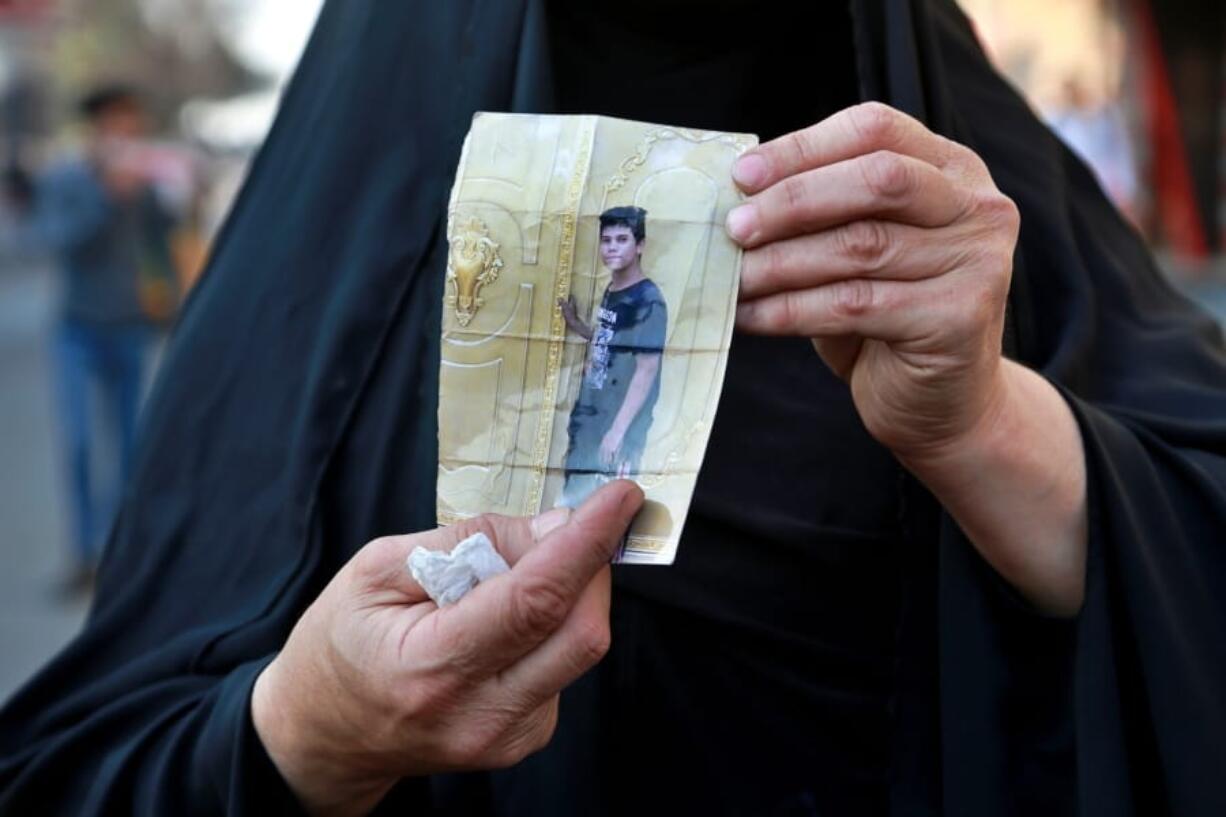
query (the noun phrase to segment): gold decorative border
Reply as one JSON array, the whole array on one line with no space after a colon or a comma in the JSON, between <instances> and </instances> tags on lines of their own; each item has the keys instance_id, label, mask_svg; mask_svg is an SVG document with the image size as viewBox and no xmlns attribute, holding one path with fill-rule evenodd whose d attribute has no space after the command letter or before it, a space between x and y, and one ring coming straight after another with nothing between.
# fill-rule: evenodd
<instances>
[{"instance_id":1,"label":"gold decorative border","mask_svg":"<svg viewBox=\"0 0 1226 817\"><path fill-rule=\"evenodd\" d=\"M669 543L669 539L665 537L651 537L631 534L627 539L625 550L629 552L648 555L657 555L663 552L667 547Z\"/></svg>"},{"instance_id":2,"label":"gold decorative border","mask_svg":"<svg viewBox=\"0 0 1226 817\"><path fill-rule=\"evenodd\" d=\"M441 526L449 526L473 517L459 514L438 508L436 510L436 523Z\"/></svg>"},{"instance_id":3,"label":"gold decorative border","mask_svg":"<svg viewBox=\"0 0 1226 817\"><path fill-rule=\"evenodd\" d=\"M473 116L473 123L463 142L451 190L448 197L446 235L450 256L450 246L453 239L457 205L467 168L470 150L473 142L476 120L482 115L478 113ZM438 473L441 467L436 465L436 524L441 525L449 525L459 520L444 507L444 501L442 496L438 494ZM442 312L440 322L440 332L445 337L447 330L446 326L448 311L446 278L444 279ZM442 400L439 399L436 411L439 431L439 441L441 445L441 433L444 422ZM440 344L440 399L441 398L442 357L444 350Z\"/></svg>"},{"instance_id":4,"label":"gold decorative border","mask_svg":"<svg viewBox=\"0 0 1226 817\"><path fill-rule=\"evenodd\" d=\"M566 192L562 215L549 346L546 367L546 378L541 401L541 415L532 462L533 467L532 480L525 496L523 515L532 516L540 512L556 413L556 400L565 336L564 321L559 303L569 296L574 259L579 211L588 177L598 118L586 115L581 120L577 138L579 149Z\"/></svg>"},{"instance_id":5,"label":"gold decorative border","mask_svg":"<svg viewBox=\"0 0 1226 817\"><path fill-rule=\"evenodd\" d=\"M463 143L452 187L448 199L446 236L449 247L454 236L454 227L457 207L463 183L465 181L470 150L475 137L474 133L477 119L481 117L482 113L476 113L473 118L473 123ZM446 305L446 290L444 286L444 305Z\"/></svg>"},{"instance_id":6,"label":"gold decorative border","mask_svg":"<svg viewBox=\"0 0 1226 817\"><path fill-rule=\"evenodd\" d=\"M625 551L646 555L658 555L666 550L669 544L669 538L631 534L626 538ZM449 526L475 518L476 514L465 514L438 508L436 514L436 523L441 526Z\"/></svg>"},{"instance_id":7,"label":"gold decorative border","mask_svg":"<svg viewBox=\"0 0 1226 817\"><path fill-rule=\"evenodd\" d=\"M659 127L646 134L635 153L620 164L618 170L606 183L603 190L606 201L608 194L621 189L627 183L631 174L645 163L656 143L672 139L681 139L697 144L712 142L719 142L732 148L737 157L751 146L752 142L744 137L724 132L710 132L668 127Z\"/></svg>"}]
</instances>

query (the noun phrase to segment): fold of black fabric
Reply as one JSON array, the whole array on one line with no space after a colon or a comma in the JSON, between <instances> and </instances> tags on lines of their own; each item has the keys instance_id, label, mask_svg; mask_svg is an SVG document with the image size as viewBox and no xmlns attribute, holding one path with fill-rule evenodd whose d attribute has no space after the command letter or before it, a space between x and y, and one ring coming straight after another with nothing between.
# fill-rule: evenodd
<instances>
[{"instance_id":1,"label":"fold of black fabric","mask_svg":"<svg viewBox=\"0 0 1226 817\"><path fill-rule=\"evenodd\" d=\"M1086 604L1076 622L1050 621L1000 600L1009 593L952 525L945 526L939 573L939 660L944 814L1219 814L1226 808L1226 786L1213 748L1226 731L1226 709L1218 692L1226 678L1226 643L1213 635L1226 613L1226 366L1220 331L1211 318L1171 289L1140 239L1109 204L1087 168L1038 122L1023 100L991 70L962 14L950 3L932 3L917 28L927 32L927 48L940 55L940 80L952 107L950 136L972 146L985 158L999 187L1016 201L1024 217L1011 302L1017 321L1017 359L1046 375L1064 393L1078 418L1087 452L1091 520ZM1062 760L1071 748L1076 763Z\"/></svg>"},{"instance_id":2,"label":"fold of black fabric","mask_svg":"<svg viewBox=\"0 0 1226 817\"><path fill-rule=\"evenodd\" d=\"M353 539L432 526L438 289L426 265L437 247L450 179L469 114L456 97L470 7L452 2L423 16L423 4L327 3L278 118L177 327L144 414L133 475L102 564L97 600L82 634L6 706L0 717L0 814L264 814L266 803L287 801L277 776L262 773L245 706L253 674L242 668L276 654L296 619L357 545L333 538L328 525L338 504L346 507ZM362 505L335 490L329 475L337 445L348 434L394 328L408 329L397 371L419 388L395 396L396 417L414 418L393 456L420 489L390 501L374 458L353 488ZM467 71L473 78L507 73L504 65Z\"/></svg>"}]
</instances>

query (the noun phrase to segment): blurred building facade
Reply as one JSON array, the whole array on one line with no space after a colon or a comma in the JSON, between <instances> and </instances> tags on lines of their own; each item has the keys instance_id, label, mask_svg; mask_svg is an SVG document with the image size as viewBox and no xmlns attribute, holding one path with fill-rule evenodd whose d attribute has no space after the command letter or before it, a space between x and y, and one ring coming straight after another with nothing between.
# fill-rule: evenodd
<instances>
[{"instance_id":1,"label":"blurred building facade","mask_svg":"<svg viewBox=\"0 0 1226 817\"><path fill-rule=\"evenodd\" d=\"M321 0L0 0L0 162L6 170L18 166L35 172L76 142L75 101L98 83L120 82L140 89L153 117L166 177L192 175L196 183L193 222L201 236L185 237L185 263L198 265L201 239L216 231L252 155L272 121L282 85ZM270 7L295 23L275 31L276 41L252 45L248 22ZM265 57L264 51L283 56L280 61Z\"/></svg>"},{"instance_id":2,"label":"blurred building facade","mask_svg":"<svg viewBox=\"0 0 1226 817\"><path fill-rule=\"evenodd\" d=\"M275 111L281 86L301 48L321 0L0 0L0 163L6 195L0 196L0 445L0 646L6 659L0 663L0 701L60 647L78 627L87 609L85 596L65 595L65 569L72 552L71 484L64 477L71 458L61 423L63 405L56 363L66 285L64 273L33 228L34 180L85 147L76 105L88 89L117 82L137 87L153 119L154 132L141 139L140 161L157 190L182 218L174 234L175 266L186 286L202 267L209 237L215 232ZM107 482L122 454L110 437L95 435L97 457L90 456L91 495L106 504ZM92 382L86 420L91 433L107 428L100 383ZM23 177L27 196L12 195Z\"/></svg>"},{"instance_id":3,"label":"blurred building facade","mask_svg":"<svg viewBox=\"0 0 1226 817\"><path fill-rule=\"evenodd\" d=\"M1109 188L1151 240L1191 264L1226 250L1226 4L1219 0L961 0L993 58L1040 110L1088 155ZM294 7L306 24L318 9L318 0L0 0L0 91L4 161L48 144L47 136L63 132L65 101L96 79L157 79L150 99L166 131L220 154L247 154L259 143L275 109L280 76L268 76L268 66L242 59L234 44L234 22L258 7Z\"/></svg>"},{"instance_id":4,"label":"blurred building facade","mask_svg":"<svg viewBox=\"0 0 1226 817\"><path fill-rule=\"evenodd\" d=\"M1199 270L1226 249L1226 5L1219 0L962 0L987 48L1002 69L1055 125L1073 104L1082 108L1085 115L1115 116L1121 124L1137 182L1131 215L1157 248L1172 253L1181 269ZM1107 182L1114 174L1110 164L1121 160L1118 151L1100 151L1105 155L1085 156Z\"/></svg>"}]
</instances>

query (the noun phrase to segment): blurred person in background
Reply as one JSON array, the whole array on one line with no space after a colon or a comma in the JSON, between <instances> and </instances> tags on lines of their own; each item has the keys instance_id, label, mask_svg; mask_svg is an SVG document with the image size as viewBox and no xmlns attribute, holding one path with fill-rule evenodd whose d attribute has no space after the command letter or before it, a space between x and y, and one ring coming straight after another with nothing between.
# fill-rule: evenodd
<instances>
[{"instance_id":1,"label":"blurred person in background","mask_svg":"<svg viewBox=\"0 0 1226 817\"><path fill-rule=\"evenodd\" d=\"M108 85L91 90L78 104L86 129L82 151L49 167L36 187L32 225L35 238L53 254L62 277L62 293L54 344L54 362L73 520L74 562L63 589L76 594L91 588L100 545L117 498L117 485L125 478L130 465L138 412L155 323L169 316L176 288L169 238L175 219L154 188L147 145L148 119L138 92L128 86ZM118 477L95 485L96 457L101 441L95 438L91 396L97 390L105 407L106 425L118 459Z\"/></svg>"}]
</instances>

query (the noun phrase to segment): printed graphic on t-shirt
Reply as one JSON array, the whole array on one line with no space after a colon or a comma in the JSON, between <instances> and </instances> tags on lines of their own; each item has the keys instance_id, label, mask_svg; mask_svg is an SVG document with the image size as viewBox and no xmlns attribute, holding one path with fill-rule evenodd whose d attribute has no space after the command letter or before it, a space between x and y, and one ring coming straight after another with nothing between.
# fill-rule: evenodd
<instances>
[{"instance_id":1,"label":"printed graphic on t-shirt","mask_svg":"<svg viewBox=\"0 0 1226 817\"><path fill-rule=\"evenodd\" d=\"M597 315L597 324L592 341L592 346L587 378L587 384L590 388L598 390L603 389L607 376L610 357L610 345L613 341L617 323L618 313L602 306Z\"/></svg>"}]
</instances>

